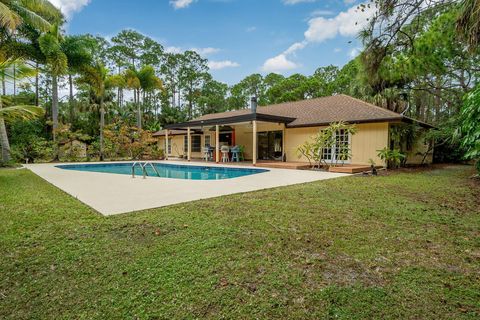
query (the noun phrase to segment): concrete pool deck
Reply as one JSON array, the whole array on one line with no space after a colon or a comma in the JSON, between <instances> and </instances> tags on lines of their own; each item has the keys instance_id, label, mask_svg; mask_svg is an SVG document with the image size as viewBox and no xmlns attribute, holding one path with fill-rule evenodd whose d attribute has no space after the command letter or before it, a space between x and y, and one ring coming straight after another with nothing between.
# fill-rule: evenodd
<instances>
[{"instance_id":1,"label":"concrete pool deck","mask_svg":"<svg viewBox=\"0 0 480 320\"><path fill-rule=\"evenodd\" d=\"M270 171L252 175L222 180L192 180L150 177L146 179L139 177L133 178L129 175L70 170L55 167L63 163L29 164L24 166L39 176L102 214L106 216L160 207L181 203L239 193L328 179L346 176L348 174L314 171L283 169L267 169ZM162 163L198 166L217 166L221 167L224 165L211 163L191 163L172 161L152 161L156 163ZM238 166L228 165L228 167L249 168L256 168L248 166Z\"/></svg>"}]
</instances>

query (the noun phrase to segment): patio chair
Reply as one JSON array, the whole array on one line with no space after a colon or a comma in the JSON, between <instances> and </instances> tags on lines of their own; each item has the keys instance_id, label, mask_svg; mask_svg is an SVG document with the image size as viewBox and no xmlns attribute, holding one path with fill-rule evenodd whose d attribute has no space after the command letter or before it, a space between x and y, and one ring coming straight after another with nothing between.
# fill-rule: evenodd
<instances>
[{"instance_id":1,"label":"patio chair","mask_svg":"<svg viewBox=\"0 0 480 320\"><path fill-rule=\"evenodd\" d=\"M231 161L234 162L239 162L240 160L240 150L239 146L235 146L231 148L232 158L231 156Z\"/></svg>"},{"instance_id":2,"label":"patio chair","mask_svg":"<svg viewBox=\"0 0 480 320\"><path fill-rule=\"evenodd\" d=\"M213 159L213 155L212 150L210 147L205 147L203 148L204 160L207 162Z\"/></svg>"},{"instance_id":3,"label":"patio chair","mask_svg":"<svg viewBox=\"0 0 480 320\"><path fill-rule=\"evenodd\" d=\"M220 150L222 154L222 162L228 162L230 161L229 157L229 153L230 149L228 146L221 146L221 150Z\"/></svg>"}]
</instances>

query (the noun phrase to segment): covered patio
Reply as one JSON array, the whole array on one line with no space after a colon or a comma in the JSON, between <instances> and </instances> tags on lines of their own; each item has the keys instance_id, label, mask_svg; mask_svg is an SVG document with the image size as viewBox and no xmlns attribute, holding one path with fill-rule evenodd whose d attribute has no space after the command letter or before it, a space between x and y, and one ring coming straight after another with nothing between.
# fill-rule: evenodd
<instances>
[{"instance_id":1,"label":"covered patio","mask_svg":"<svg viewBox=\"0 0 480 320\"><path fill-rule=\"evenodd\" d=\"M242 143L248 150L245 150L252 165L256 166L258 162L259 157L258 153L259 147L258 139L259 135L259 127L263 128L264 132L271 132L267 129L271 128L277 132L281 132L281 160L285 159L285 134L286 124L295 120L294 118L258 113L253 110L251 113L220 118L192 121L170 125L166 126L164 131L165 137L165 141L166 159L168 160L169 154L168 150L172 150L169 144L169 136L180 130L186 131L186 161L192 161L192 134L199 132L204 136L204 143L206 146L205 131L214 131L214 141L209 141L209 145L214 148L214 162L220 163L221 155L220 157L222 143L220 138L222 131L222 127L228 126L233 128L232 136L229 147ZM251 137L246 137L249 133L251 127ZM267 136L267 146L269 140Z\"/></svg>"}]
</instances>

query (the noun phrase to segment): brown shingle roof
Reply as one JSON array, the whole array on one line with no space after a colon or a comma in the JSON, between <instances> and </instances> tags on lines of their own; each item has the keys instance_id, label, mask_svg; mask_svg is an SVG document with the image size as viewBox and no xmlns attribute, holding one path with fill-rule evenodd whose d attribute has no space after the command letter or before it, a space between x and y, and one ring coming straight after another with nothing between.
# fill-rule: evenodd
<instances>
[{"instance_id":1,"label":"brown shingle roof","mask_svg":"<svg viewBox=\"0 0 480 320\"><path fill-rule=\"evenodd\" d=\"M397 121L405 119L402 115L394 112L346 95L336 95L332 96L319 98L259 107L257 109L257 113L294 118L295 120L287 124L287 127L296 127L320 125L324 125L334 122L343 121L353 123L389 121ZM195 121L230 117L243 115L252 112L248 109L205 115L194 120Z\"/></svg>"}]
</instances>

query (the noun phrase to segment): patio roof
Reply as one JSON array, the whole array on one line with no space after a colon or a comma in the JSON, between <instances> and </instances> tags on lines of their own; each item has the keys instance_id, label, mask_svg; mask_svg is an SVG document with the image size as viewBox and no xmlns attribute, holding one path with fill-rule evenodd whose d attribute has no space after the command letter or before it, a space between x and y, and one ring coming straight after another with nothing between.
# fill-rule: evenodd
<instances>
[{"instance_id":1,"label":"patio roof","mask_svg":"<svg viewBox=\"0 0 480 320\"><path fill-rule=\"evenodd\" d=\"M278 123L290 123L296 119L291 117L280 116L269 114L255 113L249 112L244 114L239 115L235 115L218 118L210 119L204 119L194 120L187 122L175 124L167 125L166 124L165 129L181 129L207 126L214 125L225 125L245 122L256 121Z\"/></svg>"}]
</instances>

